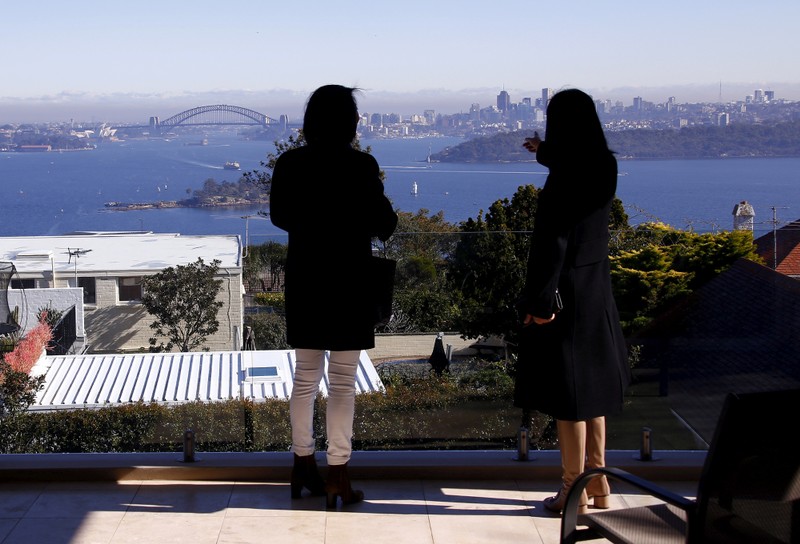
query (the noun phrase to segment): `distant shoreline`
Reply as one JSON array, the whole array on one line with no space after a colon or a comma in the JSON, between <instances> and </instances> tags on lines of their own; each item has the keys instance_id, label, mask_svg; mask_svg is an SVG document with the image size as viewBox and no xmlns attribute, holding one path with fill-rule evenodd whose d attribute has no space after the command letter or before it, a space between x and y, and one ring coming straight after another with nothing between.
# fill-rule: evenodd
<instances>
[{"instance_id":1,"label":"distant shoreline","mask_svg":"<svg viewBox=\"0 0 800 544\"><path fill-rule=\"evenodd\" d=\"M104 209L114 211L133 211L153 209L197 208L238 207L250 207L258 205L269 205L269 199L237 199L234 201L215 201L198 203L186 200L180 201L160 201L145 203L125 203L112 201L104 203Z\"/></svg>"}]
</instances>

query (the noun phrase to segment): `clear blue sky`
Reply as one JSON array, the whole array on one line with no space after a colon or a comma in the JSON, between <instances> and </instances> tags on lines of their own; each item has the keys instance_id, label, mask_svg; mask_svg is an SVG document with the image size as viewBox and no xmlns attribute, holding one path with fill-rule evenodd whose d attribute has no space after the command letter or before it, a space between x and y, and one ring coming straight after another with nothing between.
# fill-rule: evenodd
<instances>
[{"instance_id":1,"label":"clear blue sky","mask_svg":"<svg viewBox=\"0 0 800 544\"><path fill-rule=\"evenodd\" d=\"M673 95L681 102L717 100L721 81L724 100L742 99L755 88L772 89L779 98L800 100L800 70L796 54L800 49L800 3L796 0L675 0L668 2L601 0L479 2L468 0L259 1L249 0L191 0L82 1L42 0L3 3L0 13L4 50L0 88L0 123L9 121L8 117L48 109L62 116L92 110L103 116L129 103L128 115L136 117L162 103L168 116L176 107L225 102L259 109L270 115L300 115L307 94L322 83L339 83L363 88L362 110L410 113L429 107L445 113L468 109L471 102L491 104L502 87L511 93L512 101L539 95L541 88L579 87L599 98L618 99L629 105L635 95L658 103Z\"/></svg>"}]
</instances>

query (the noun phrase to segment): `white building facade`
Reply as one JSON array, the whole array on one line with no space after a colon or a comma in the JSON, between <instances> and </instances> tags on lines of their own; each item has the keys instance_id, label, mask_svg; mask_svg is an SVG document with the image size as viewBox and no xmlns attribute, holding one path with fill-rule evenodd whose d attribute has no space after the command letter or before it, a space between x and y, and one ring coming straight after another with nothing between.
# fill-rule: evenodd
<instances>
[{"instance_id":1,"label":"white building facade","mask_svg":"<svg viewBox=\"0 0 800 544\"><path fill-rule=\"evenodd\" d=\"M218 298L223 304L218 314L219 330L206 340L204 347L214 351L240 350L243 322L242 245L238 235L182 235L173 233L131 232L81 232L62 236L0 237L0 261L12 262L16 269L8 296L11 309L18 308L19 321L23 328L33 327L37 310L48 306L60 311L67 311L66 306L82 299L82 305L76 304L78 320L77 332L84 335L83 344L92 353L147 351L152 331L149 326L153 319L142 306L140 281L142 277L155 274L167 268L188 265L201 258L208 264L215 260L220 260L218 278L223 282ZM65 292L83 292L69 297Z\"/></svg>"}]
</instances>

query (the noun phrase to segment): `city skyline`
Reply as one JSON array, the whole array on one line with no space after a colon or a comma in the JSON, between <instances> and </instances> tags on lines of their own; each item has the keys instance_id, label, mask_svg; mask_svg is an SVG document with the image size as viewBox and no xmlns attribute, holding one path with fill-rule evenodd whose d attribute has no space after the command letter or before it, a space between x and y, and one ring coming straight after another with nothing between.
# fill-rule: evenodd
<instances>
[{"instance_id":1,"label":"city skyline","mask_svg":"<svg viewBox=\"0 0 800 544\"><path fill-rule=\"evenodd\" d=\"M47 0L37 3L14 3L4 7L1 28L14 54L4 57L4 82L0 89L0 122L31 122L59 120L134 122L152 115L167 116L200 104L227 103L249 107L272 116L300 117L307 95L319 85L332 82L363 88L359 103L362 112L390 111L405 115L429 109L444 113L466 111L472 103L491 105L500 89L509 92L512 102L539 95L541 88L579 87L596 97L630 104L635 96L659 103L674 95L682 103L742 100L758 88L775 91L776 97L800 101L800 81L793 56L800 43L793 25L800 19L800 4L789 0L776 0L754 7L751 2L700 3L678 0L667 5L614 0L599 4L585 0L546 6L511 0L493 12L484 2L443 0L435 3L411 0L393 5L360 1L259 4L236 0L221 5L207 0L123 4L88 0L77 5Z\"/></svg>"}]
</instances>

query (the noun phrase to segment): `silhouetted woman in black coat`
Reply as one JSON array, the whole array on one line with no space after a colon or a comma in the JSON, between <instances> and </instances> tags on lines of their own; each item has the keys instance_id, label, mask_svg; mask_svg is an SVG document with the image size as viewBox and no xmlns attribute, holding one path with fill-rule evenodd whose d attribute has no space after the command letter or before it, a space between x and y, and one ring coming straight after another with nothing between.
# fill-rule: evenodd
<instances>
[{"instance_id":1,"label":"silhouetted woman in black coat","mask_svg":"<svg viewBox=\"0 0 800 544\"><path fill-rule=\"evenodd\" d=\"M593 100L582 91L571 89L555 94L548 105L545 141L531 137L524 144L550 172L539 196L523 300L524 328L522 333L514 405L548 414L556 419L562 462L562 486L557 495L544 501L548 509L561 512L571 482L585 469L605 465L605 416L621 412L624 391L630 380L626 349L612 292L608 256L609 216L617 181L617 161L608 148ZM604 478L597 478L585 489L597 508L608 507L609 486ZM559 310L558 297L564 308Z\"/></svg>"},{"instance_id":2,"label":"silhouetted woman in black coat","mask_svg":"<svg viewBox=\"0 0 800 544\"><path fill-rule=\"evenodd\" d=\"M398 218L384 192L377 162L371 155L352 148L359 117L353 88L326 84L310 96L305 112L303 132L307 145L282 153L273 170L270 200L270 214L273 224L289 233L285 279L285 299L288 342L296 352L296 367L290 402L294 464L292 475L292 498L299 498L304 486L314 494L327 493L328 508L335 507L338 496L347 504L362 500L364 493L352 490L347 472L353 429L355 377L361 351L374 347L375 309L368 289L367 262L372 252L372 237L386 241L395 229ZM329 381L326 418L328 477L326 486L318 474L314 457L315 445L313 430L314 401L324 372L326 352L329 352L328 375Z\"/></svg>"}]
</instances>

